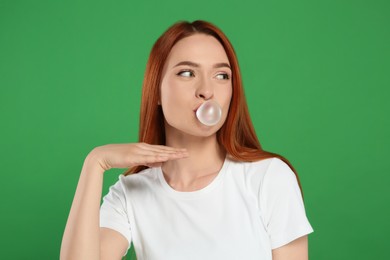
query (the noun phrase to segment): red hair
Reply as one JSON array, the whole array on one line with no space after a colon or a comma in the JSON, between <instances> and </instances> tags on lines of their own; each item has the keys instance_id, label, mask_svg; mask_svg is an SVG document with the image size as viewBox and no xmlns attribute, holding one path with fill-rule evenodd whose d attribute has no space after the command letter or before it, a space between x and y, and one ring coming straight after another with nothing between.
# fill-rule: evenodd
<instances>
[{"instance_id":1,"label":"red hair","mask_svg":"<svg viewBox=\"0 0 390 260\"><path fill-rule=\"evenodd\" d=\"M198 20L191 23L184 21L176 23L169 28L161 35L152 48L146 67L143 84L140 114L139 137L139 142L144 142L150 144L154 144L165 145L165 137L164 118L161 107L157 104L160 96L160 86L162 77L162 73L165 62L172 48L179 40L197 33L201 33L215 37L222 45L227 55L232 71L232 97L226 121L216 134L218 142L232 160L249 162L258 161L263 159L276 157L282 160L292 169L295 174L303 197L302 188L297 174L294 168L288 160L281 155L263 150L257 137L250 117L244 93L242 81L237 58L233 47L228 39L222 31L214 25L208 22ZM147 168L147 166L140 165L129 169L123 174L126 175L137 173Z\"/></svg>"}]
</instances>

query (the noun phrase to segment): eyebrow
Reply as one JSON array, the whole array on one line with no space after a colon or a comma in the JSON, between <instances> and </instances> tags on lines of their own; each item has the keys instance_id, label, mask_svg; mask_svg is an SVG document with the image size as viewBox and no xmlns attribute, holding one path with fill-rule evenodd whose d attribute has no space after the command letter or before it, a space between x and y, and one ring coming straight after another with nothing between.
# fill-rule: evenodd
<instances>
[{"instance_id":1,"label":"eyebrow","mask_svg":"<svg viewBox=\"0 0 390 260\"><path fill-rule=\"evenodd\" d=\"M174 67L180 66L182 65L186 65L198 68L199 66L200 68L200 64L189 61L184 61L177 63ZM213 68L217 68L226 67L230 69L231 69L228 63L216 63L213 67Z\"/></svg>"}]
</instances>

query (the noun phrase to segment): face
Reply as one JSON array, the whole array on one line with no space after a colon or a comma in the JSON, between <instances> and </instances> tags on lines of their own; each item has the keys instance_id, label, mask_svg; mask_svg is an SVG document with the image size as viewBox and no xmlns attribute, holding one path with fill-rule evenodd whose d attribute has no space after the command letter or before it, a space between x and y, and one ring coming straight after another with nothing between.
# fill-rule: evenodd
<instances>
[{"instance_id":1,"label":"face","mask_svg":"<svg viewBox=\"0 0 390 260\"><path fill-rule=\"evenodd\" d=\"M231 79L232 75L228 58L224 49L217 39L211 36L203 34L194 34L177 42L172 49L167 59L163 69L163 75L161 85L161 94L160 101L165 119L165 123L167 130L171 129L198 136L209 136L219 130L225 121L228 113L232 92L232 83ZM211 99L214 100L222 107L222 116L220 122L213 126L206 126L199 122L196 116L196 109L204 102Z\"/></svg>"}]
</instances>

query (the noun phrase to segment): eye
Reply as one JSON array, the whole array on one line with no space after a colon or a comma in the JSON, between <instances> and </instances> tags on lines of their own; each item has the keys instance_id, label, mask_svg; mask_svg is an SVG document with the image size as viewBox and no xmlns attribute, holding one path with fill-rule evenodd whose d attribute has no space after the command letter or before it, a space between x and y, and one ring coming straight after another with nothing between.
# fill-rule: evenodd
<instances>
[{"instance_id":1,"label":"eye","mask_svg":"<svg viewBox=\"0 0 390 260\"><path fill-rule=\"evenodd\" d=\"M216 75L216 77L217 79L226 80L230 79L229 75L226 73L220 73Z\"/></svg>"},{"instance_id":2,"label":"eye","mask_svg":"<svg viewBox=\"0 0 390 260\"><path fill-rule=\"evenodd\" d=\"M191 70L183 70L178 73L176 74L179 76L188 77L192 77L194 76L194 72Z\"/></svg>"}]
</instances>

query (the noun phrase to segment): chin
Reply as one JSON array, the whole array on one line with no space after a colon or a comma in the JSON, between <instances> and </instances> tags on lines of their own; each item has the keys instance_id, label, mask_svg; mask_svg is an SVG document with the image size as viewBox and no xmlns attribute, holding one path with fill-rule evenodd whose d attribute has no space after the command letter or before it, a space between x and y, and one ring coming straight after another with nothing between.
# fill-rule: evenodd
<instances>
[{"instance_id":1,"label":"chin","mask_svg":"<svg viewBox=\"0 0 390 260\"><path fill-rule=\"evenodd\" d=\"M209 126L203 125L200 123L199 122L199 126L189 129L182 129L181 132L194 136L203 137L209 137L216 134L220 129L223 126L221 125Z\"/></svg>"},{"instance_id":2,"label":"chin","mask_svg":"<svg viewBox=\"0 0 390 260\"><path fill-rule=\"evenodd\" d=\"M176 122L172 124L170 124L166 121L165 120L166 128L166 133L168 131L172 133L177 133L179 136L184 135L188 135L198 137L209 137L216 134L222 127L224 123L225 119L223 121L216 125L212 126L208 126L204 125L197 120L192 121L194 122L183 122L185 121L180 122ZM187 126L183 126L184 123L188 124Z\"/></svg>"}]
</instances>

